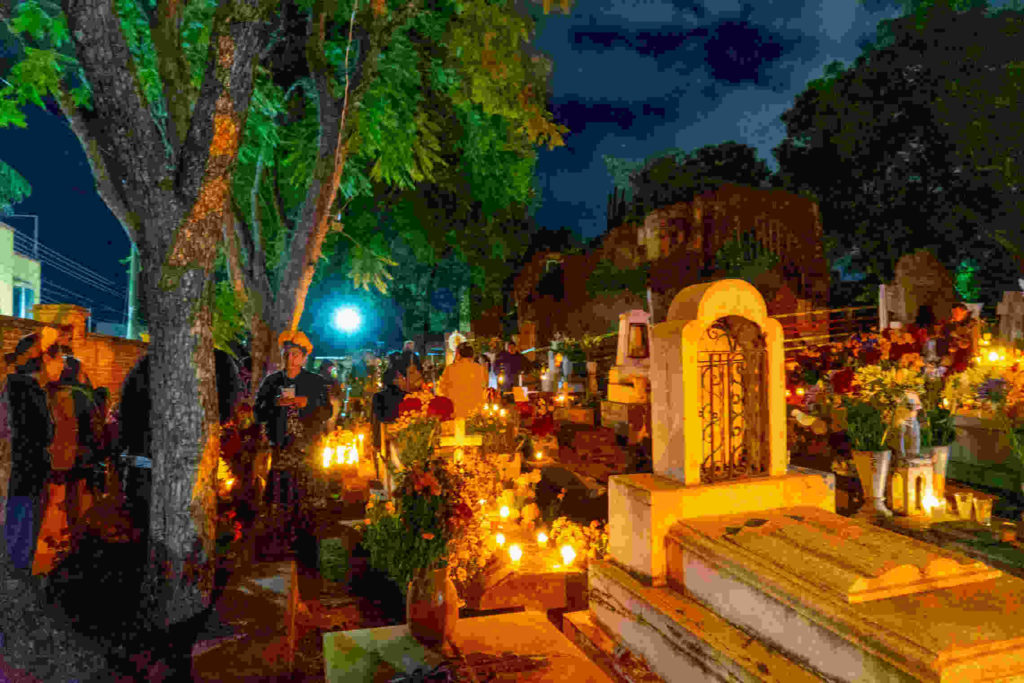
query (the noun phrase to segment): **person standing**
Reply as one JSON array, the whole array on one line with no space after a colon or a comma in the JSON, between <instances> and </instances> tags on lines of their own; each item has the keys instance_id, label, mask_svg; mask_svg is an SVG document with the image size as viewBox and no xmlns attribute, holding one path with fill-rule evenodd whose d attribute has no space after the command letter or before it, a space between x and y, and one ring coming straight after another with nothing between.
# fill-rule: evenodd
<instances>
[{"instance_id":1,"label":"person standing","mask_svg":"<svg viewBox=\"0 0 1024 683\"><path fill-rule=\"evenodd\" d=\"M453 418L467 418L485 402L488 378L486 369L474 360L474 351L470 343L462 343L457 348L455 361L444 370L439 385L439 393L453 401Z\"/></svg>"},{"instance_id":2,"label":"person standing","mask_svg":"<svg viewBox=\"0 0 1024 683\"><path fill-rule=\"evenodd\" d=\"M506 343L506 349L498 354L494 362L494 370L498 377L498 389L503 392L511 391L512 386L517 385L520 375L527 367L527 359L517 349L517 345L513 340Z\"/></svg>"},{"instance_id":3,"label":"person standing","mask_svg":"<svg viewBox=\"0 0 1024 683\"><path fill-rule=\"evenodd\" d=\"M315 566L317 549L313 532L313 521L308 498L313 489L316 454L314 450L331 415L331 408L327 386L322 377L302 368L313 347L304 333L295 330L282 333L278 338L284 369L268 374L259 388L254 406L255 418L265 426L267 436L272 445L269 494L270 505L281 506L289 543L301 562L308 566Z\"/></svg>"},{"instance_id":4,"label":"person standing","mask_svg":"<svg viewBox=\"0 0 1024 683\"><path fill-rule=\"evenodd\" d=\"M63 366L55 328L46 327L38 332L22 337L6 359L16 370L7 377L5 392L8 404L11 439L11 467L4 528L6 551L15 569L30 572L35 564L51 470L51 459L48 450L54 436L54 424L49 408L45 386L59 379Z\"/></svg>"},{"instance_id":5,"label":"person standing","mask_svg":"<svg viewBox=\"0 0 1024 683\"><path fill-rule=\"evenodd\" d=\"M403 390L409 392L418 392L424 383L423 368L419 355L415 351L415 342L410 340L404 343L399 362L398 363L398 370L404 378L404 383Z\"/></svg>"}]
</instances>

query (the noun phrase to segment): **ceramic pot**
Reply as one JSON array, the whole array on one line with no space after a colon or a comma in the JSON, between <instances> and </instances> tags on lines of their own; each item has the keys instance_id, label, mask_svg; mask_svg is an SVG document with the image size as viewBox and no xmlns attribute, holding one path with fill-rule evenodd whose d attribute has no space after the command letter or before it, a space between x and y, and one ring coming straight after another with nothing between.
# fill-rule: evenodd
<instances>
[{"instance_id":1,"label":"ceramic pot","mask_svg":"<svg viewBox=\"0 0 1024 683\"><path fill-rule=\"evenodd\" d=\"M875 452L853 450L852 454L864 492L866 502L877 513L890 518L894 514L885 506L885 493L892 456L892 452L888 450Z\"/></svg>"},{"instance_id":2,"label":"ceramic pot","mask_svg":"<svg viewBox=\"0 0 1024 683\"><path fill-rule=\"evenodd\" d=\"M950 445L932 446L930 456L933 468L933 487L935 497L941 501L945 500L945 492L946 470L949 457Z\"/></svg>"},{"instance_id":3,"label":"ceramic pot","mask_svg":"<svg viewBox=\"0 0 1024 683\"><path fill-rule=\"evenodd\" d=\"M447 568L433 570L418 570L408 585L406 616L410 634L428 647L439 647L452 636L458 617L459 602L455 586L449 577Z\"/></svg>"}]
</instances>

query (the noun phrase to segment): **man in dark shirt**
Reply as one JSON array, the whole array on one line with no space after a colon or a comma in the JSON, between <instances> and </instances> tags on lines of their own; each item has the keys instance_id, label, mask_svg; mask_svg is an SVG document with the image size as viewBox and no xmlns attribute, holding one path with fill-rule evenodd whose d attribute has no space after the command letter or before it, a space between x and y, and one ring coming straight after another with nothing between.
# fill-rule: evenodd
<instances>
[{"instance_id":1,"label":"man in dark shirt","mask_svg":"<svg viewBox=\"0 0 1024 683\"><path fill-rule=\"evenodd\" d=\"M494 369L498 376L498 388L503 392L511 391L512 387L519 384L519 376L527 367L528 361L525 356L518 352L515 342L509 341L506 346L506 350L497 354L494 364Z\"/></svg>"},{"instance_id":2,"label":"man in dark shirt","mask_svg":"<svg viewBox=\"0 0 1024 683\"><path fill-rule=\"evenodd\" d=\"M281 350L284 369L268 374L259 388L254 407L255 418L265 425L268 438L273 446L270 465L270 484L268 491L271 504L282 506L282 518L292 546L301 561L312 566L316 564L316 548L308 497L313 490L316 454L314 450L332 413L326 382L319 375L302 369L307 357L312 350L312 346L305 334L299 331L286 331L279 336L278 344Z\"/></svg>"}]
</instances>

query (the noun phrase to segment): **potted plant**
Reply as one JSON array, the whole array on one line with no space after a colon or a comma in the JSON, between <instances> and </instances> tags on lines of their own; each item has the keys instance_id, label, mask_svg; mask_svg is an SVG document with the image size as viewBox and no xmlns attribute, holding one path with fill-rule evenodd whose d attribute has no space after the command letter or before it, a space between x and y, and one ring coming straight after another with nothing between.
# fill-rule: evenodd
<instances>
[{"instance_id":1,"label":"potted plant","mask_svg":"<svg viewBox=\"0 0 1024 683\"><path fill-rule=\"evenodd\" d=\"M407 621L411 634L427 646L438 646L451 636L458 617L459 598L449 573L449 561L452 544L474 521L474 512L464 497L465 484L461 470L449 457L432 455L432 457L413 463L400 473L392 501L368 503L364 544L370 552L370 566L387 574L406 593Z\"/></svg>"},{"instance_id":2,"label":"potted plant","mask_svg":"<svg viewBox=\"0 0 1024 683\"><path fill-rule=\"evenodd\" d=\"M885 506L885 488L891 461L892 450L885 448L889 430L881 409L870 402L847 396L843 401L846 411L846 431L852 447L852 456L859 475L866 500L870 502L875 511L885 516L892 516L892 512Z\"/></svg>"}]
</instances>

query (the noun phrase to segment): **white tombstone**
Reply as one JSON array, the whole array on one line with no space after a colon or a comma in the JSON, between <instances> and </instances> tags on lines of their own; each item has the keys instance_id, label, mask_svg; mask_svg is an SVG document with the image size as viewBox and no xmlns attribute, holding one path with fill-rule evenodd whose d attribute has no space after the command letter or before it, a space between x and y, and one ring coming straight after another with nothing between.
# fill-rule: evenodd
<instances>
[{"instance_id":1,"label":"white tombstone","mask_svg":"<svg viewBox=\"0 0 1024 683\"><path fill-rule=\"evenodd\" d=\"M888 329L892 321L909 322L906 310L905 292L902 286L894 284L879 285L879 330Z\"/></svg>"},{"instance_id":2,"label":"white tombstone","mask_svg":"<svg viewBox=\"0 0 1024 683\"><path fill-rule=\"evenodd\" d=\"M650 314L644 310L635 309L620 314L616 358L616 366L624 369L629 368L634 368L646 371L650 369Z\"/></svg>"},{"instance_id":3,"label":"white tombstone","mask_svg":"<svg viewBox=\"0 0 1024 683\"><path fill-rule=\"evenodd\" d=\"M999 332L1000 338L1008 342L1012 342L1024 337L1024 291L1008 291L1004 293L1002 301L997 305L997 313L1000 317Z\"/></svg>"}]
</instances>

